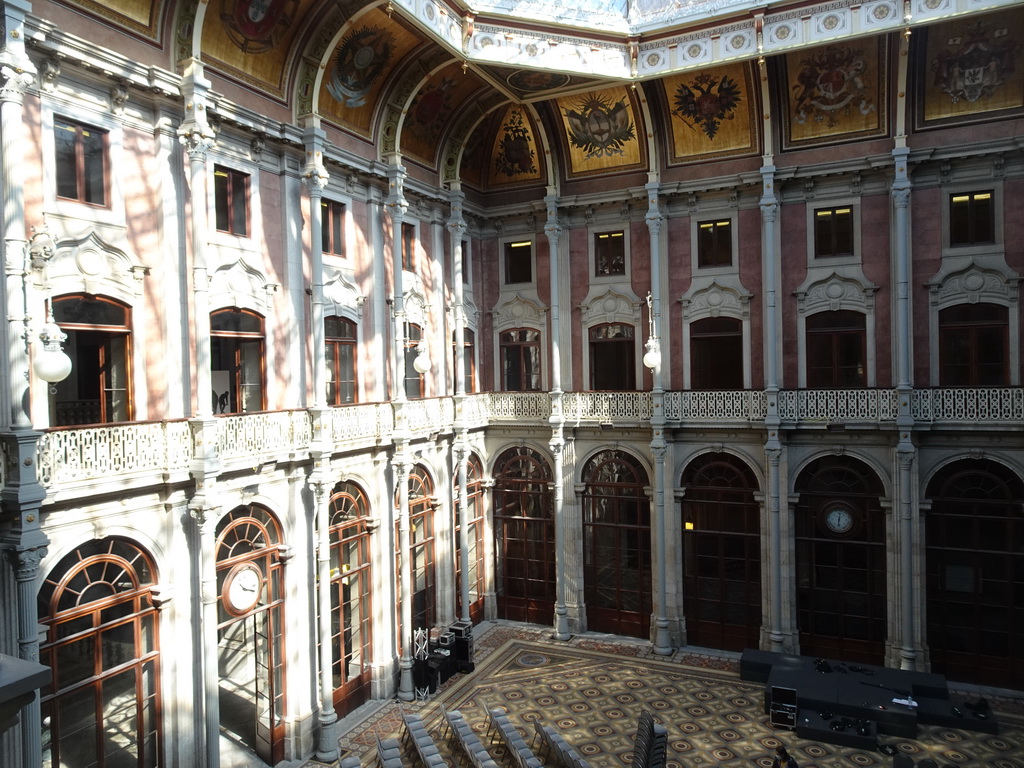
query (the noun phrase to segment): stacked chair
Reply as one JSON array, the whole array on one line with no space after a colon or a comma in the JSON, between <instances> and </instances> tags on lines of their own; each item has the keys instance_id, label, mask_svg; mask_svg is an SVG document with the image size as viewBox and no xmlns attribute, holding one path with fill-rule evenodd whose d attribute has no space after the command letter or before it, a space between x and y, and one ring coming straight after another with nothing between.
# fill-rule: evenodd
<instances>
[{"instance_id":1,"label":"stacked chair","mask_svg":"<svg viewBox=\"0 0 1024 768\"><path fill-rule=\"evenodd\" d=\"M519 768L542 768L543 764L535 755L520 732L511 722L507 714L501 709L487 707L489 721L488 734L491 738L492 745L498 739L505 747L507 764Z\"/></svg>"},{"instance_id":2,"label":"stacked chair","mask_svg":"<svg viewBox=\"0 0 1024 768\"><path fill-rule=\"evenodd\" d=\"M565 740L559 732L549 726L542 725L539 721L535 721L535 742L538 751L556 763L561 768L591 768L590 764L577 753Z\"/></svg>"},{"instance_id":3,"label":"stacked chair","mask_svg":"<svg viewBox=\"0 0 1024 768\"><path fill-rule=\"evenodd\" d=\"M635 738L634 755L631 768L665 768L667 745L667 729L654 721L653 715L648 711L643 711L638 721Z\"/></svg>"},{"instance_id":4,"label":"stacked chair","mask_svg":"<svg viewBox=\"0 0 1024 768\"><path fill-rule=\"evenodd\" d=\"M407 745L414 748L419 760L425 768L448 768L448 764L440 754L436 744L424 725L419 715L403 712L402 715L405 726L405 734L404 739Z\"/></svg>"},{"instance_id":5,"label":"stacked chair","mask_svg":"<svg viewBox=\"0 0 1024 768\"><path fill-rule=\"evenodd\" d=\"M377 736L377 768L403 768L402 755L402 751L397 739L389 738L382 740Z\"/></svg>"},{"instance_id":6,"label":"stacked chair","mask_svg":"<svg viewBox=\"0 0 1024 768\"><path fill-rule=\"evenodd\" d=\"M442 703L443 726L448 735L449 743L454 740L463 754L467 757L472 768L498 768L497 764L483 745L470 724L465 719L459 710L447 710Z\"/></svg>"}]
</instances>

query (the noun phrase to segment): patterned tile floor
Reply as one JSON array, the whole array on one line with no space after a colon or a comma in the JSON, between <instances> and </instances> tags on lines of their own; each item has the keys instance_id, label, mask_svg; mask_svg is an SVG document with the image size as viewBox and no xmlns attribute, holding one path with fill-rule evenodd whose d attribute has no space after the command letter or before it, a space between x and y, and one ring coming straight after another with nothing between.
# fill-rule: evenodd
<instances>
[{"instance_id":1,"label":"patterned tile floor","mask_svg":"<svg viewBox=\"0 0 1024 768\"><path fill-rule=\"evenodd\" d=\"M763 711L763 686L739 680L737 654L704 654L681 648L671 658L653 656L650 644L600 635L582 635L565 642L552 641L550 629L496 622L475 637L475 672L452 677L430 700L409 703L371 702L342 722L342 755L359 755L364 768L374 765L376 738L401 735L401 710L419 712L445 755L448 747L440 740L441 706L459 709L481 735L486 731L485 708L499 706L509 711L512 721L531 739L535 719L555 727L594 768L623 768L630 765L637 716L646 708L668 729L668 768L747 767L770 768L774 747L783 742L803 768L868 768L891 765L892 758L879 752L803 740L790 731L771 728ZM880 735L879 744L889 744L917 761L930 756L942 768L1024 768L1024 695L986 691L1001 727L998 736L934 726L921 726L916 740ZM499 746L491 750L496 759L503 757ZM310 760L304 768L317 768L322 764ZM413 766L413 755L406 755L405 766Z\"/></svg>"}]
</instances>

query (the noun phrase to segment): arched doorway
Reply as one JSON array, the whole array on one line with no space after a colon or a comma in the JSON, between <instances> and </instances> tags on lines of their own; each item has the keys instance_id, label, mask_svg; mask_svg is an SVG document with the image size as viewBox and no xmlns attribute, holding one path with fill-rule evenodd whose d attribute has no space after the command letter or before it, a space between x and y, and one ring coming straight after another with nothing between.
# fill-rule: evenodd
<instances>
[{"instance_id":1,"label":"arched doorway","mask_svg":"<svg viewBox=\"0 0 1024 768\"><path fill-rule=\"evenodd\" d=\"M281 557L282 538L279 523L269 511L257 504L235 508L218 523L216 535L216 566L218 590L218 644L220 712L221 732L256 753L264 762L273 765L283 759L284 747L285 684L283 563Z\"/></svg>"},{"instance_id":2,"label":"arched doorway","mask_svg":"<svg viewBox=\"0 0 1024 768\"><path fill-rule=\"evenodd\" d=\"M927 640L931 653L932 669L958 681L1018 689L1024 687L1024 660L1020 652L1024 639L1024 482L1005 466L986 460L962 460L942 469L930 483L926 492L932 506L926 515Z\"/></svg>"},{"instance_id":3,"label":"arched doorway","mask_svg":"<svg viewBox=\"0 0 1024 768\"><path fill-rule=\"evenodd\" d=\"M748 466L735 457L724 453L707 453L694 460L684 471L681 482L686 492L682 500L682 524L684 587L684 603L688 644L734 651L758 647L761 619L761 546L759 505L753 496L758 488L756 478Z\"/></svg>"},{"instance_id":4,"label":"arched doorway","mask_svg":"<svg viewBox=\"0 0 1024 768\"><path fill-rule=\"evenodd\" d=\"M414 465L408 476L408 497L409 511L412 606L411 610L412 626L409 634L418 629L428 629L433 626L436 615L436 567L435 556L434 483L424 465ZM401 621L401 604L402 596L399 592L396 604L396 625L400 628L395 642L400 652L405 630ZM401 584L401 563L403 554L399 549L399 537L396 524L396 584ZM395 503L397 508L399 498L396 493Z\"/></svg>"},{"instance_id":5,"label":"arched doorway","mask_svg":"<svg viewBox=\"0 0 1024 768\"><path fill-rule=\"evenodd\" d=\"M648 484L647 473L636 458L622 451L608 450L595 454L584 467L583 524L584 589L589 630L639 637L648 637L652 606L651 591L651 553L650 502L645 490Z\"/></svg>"},{"instance_id":6,"label":"arched doorway","mask_svg":"<svg viewBox=\"0 0 1024 768\"><path fill-rule=\"evenodd\" d=\"M814 461L800 473L795 486L800 498L795 511L796 593L801 654L883 665L886 634L886 601L885 516L880 504L882 486L874 472L862 462L846 456L829 456Z\"/></svg>"},{"instance_id":7,"label":"arched doorway","mask_svg":"<svg viewBox=\"0 0 1024 768\"><path fill-rule=\"evenodd\" d=\"M335 486L330 501L329 515L330 529L332 679L334 688L333 702L336 713L341 718L369 699L371 678L371 637L373 610L372 593L372 565L368 524L369 505L363 490L353 483L343 482Z\"/></svg>"},{"instance_id":8,"label":"arched doorway","mask_svg":"<svg viewBox=\"0 0 1024 768\"><path fill-rule=\"evenodd\" d=\"M499 456L495 465L494 508L496 591L497 614L499 618L548 625L553 622L556 585L555 539L551 466L538 452L526 447L509 449Z\"/></svg>"},{"instance_id":9,"label":"arched doorway","mask_svg":"<svg viewBox=\"0 0 1024 768\"><path fill-rule=\"evenodd\" d=\"M52 669L52 683L42 690L41 700L43 768L89 766L108 768L130 765L134 768L155 768L162 765L159 620L152 592L156 580L152 560L137 545L119 538L108 538L84 543L56 564L38 592L40 622L46 627L46 639L40 647L40 662Z\"/></svg>"},{"instance_id":10,"label":"arched doorway","mask_svg":"<svg viewBox=\"0 0 1024 768\"><path fill-rule=\"evenodd\" d=\"M485 528L483 494L483 467L478 457L470 455L467 462L466 482L468 517L468 545L467 560L468 564L469 614L472 623L477 624L483 619L485 590L484 538ZM455 537L453 550L456 554L456 601L458 616L462 617L462 589L463 567L461 545L461 490L458 483L459 477L458 467L456 467L453 487L454 503L454 523L453 528Z\"/></svg>"}]
</instances>

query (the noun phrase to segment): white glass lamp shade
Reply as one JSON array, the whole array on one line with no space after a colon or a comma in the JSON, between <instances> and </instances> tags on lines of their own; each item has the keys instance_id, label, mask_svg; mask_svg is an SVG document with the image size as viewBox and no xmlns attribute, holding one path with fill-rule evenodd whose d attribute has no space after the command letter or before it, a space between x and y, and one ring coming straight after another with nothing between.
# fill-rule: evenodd
<instances>
[{"instance_id":1,"label":"white glass lamp shade","mask_svg":"<svg viewBox=\"0 0 1024 768\"><path fill-rule=\"evenodd\" d=\"M69 356L61 349L61 343L68 338L56 323L48 322L43 327L40 333L41 347L37 350L33 360L33 370L40 379L49 383L55 383L65 380L72 370L72 362Z\"/></svg>"},{"instance_id":2,"label":"white glass lamp shade","mask_svg":"<svg viewBox=\"0 0 1024 768\"><path fill-rule=\"evenodd\" d=\"M423 375L431 369L431 362L427 353L426 344L421 341L416 348L416 356L413 362L413 366L416 372Z\"/></svg>"},{"instance_id":3,"label":"white glass lamp shade","mask_svg":"<svg viewBox=\"0 0 1024 768\"><path fill-rule=\"evenodd\" d=\"M647 368L652 369L658 367L661 363L661 358L660 345L656 339L650 338L646 344L646 351L643 357L643 363Z\"/></svg>"}]
</instances>

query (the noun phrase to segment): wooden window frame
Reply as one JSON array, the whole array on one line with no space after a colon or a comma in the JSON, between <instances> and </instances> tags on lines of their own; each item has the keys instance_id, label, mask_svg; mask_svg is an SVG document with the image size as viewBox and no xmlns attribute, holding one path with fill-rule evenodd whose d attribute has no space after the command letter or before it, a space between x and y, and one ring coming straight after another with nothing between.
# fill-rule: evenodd
<instances>
[{"instance_id":1,"label":"wooden window frame","mask_svg":"<svg viewBox=\"0 0 1024 768\"><path fill-rule=\"evenodd\" d=\"M322 253L346 258L345 237L346 204L333 200L321 199L321 237Z\"/></svg>"},{"instance_id":2,"label":"wooden window frame","mask_svg":"<svg viewBox=\"0 0 1024 768\"><path fill-rule=\"evenodd\" d=\"M214 168L215 225L217 231L241 237L248 237L250 233L250 198L251 178L250 174L218 164ZM236 221L239 217L243 218L241 222Z\"/></svg>"},{"instance_id":3,"label":"wooden window frame","mask_svg":"<svg viewBox=\"0 0 1024 768\"><path fill-rule=\"evenodd\" d=\"M97 208L110 208L110 190L109 131L88 124L62 117L54 116L54 133L56 180L55 194L58 199L70 200ZM87 145L90 132L98 137L100 142L99 151L100 173L102 181L98 190L91 189L89 182L92 151ZM68 163L58 148L57 131L74 131L74 164ZM73 195L61 194L62 187L70 184L76 188ZM70 169L73 173L73 179L67 174ZM98 191L100 199L95 199Z\"/></svg>"}]
</instances>

